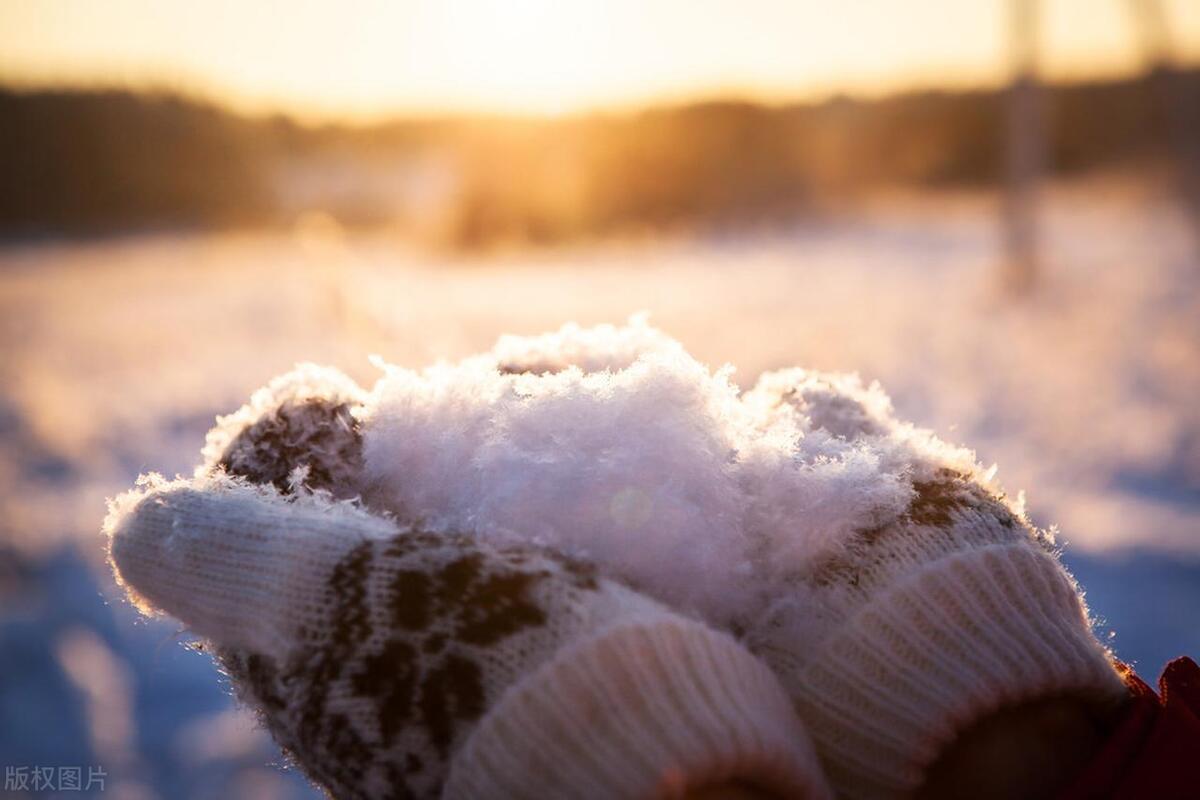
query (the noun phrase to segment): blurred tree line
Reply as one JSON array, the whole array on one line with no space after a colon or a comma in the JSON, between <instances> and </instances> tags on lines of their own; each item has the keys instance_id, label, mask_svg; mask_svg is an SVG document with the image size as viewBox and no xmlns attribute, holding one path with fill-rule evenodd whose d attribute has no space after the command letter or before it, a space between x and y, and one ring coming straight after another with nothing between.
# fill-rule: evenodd
<instances>
[{"instance_id":1,"label":"blurred tree line","mask_svg":"<svg viewBox=\"0 0 1200 800\"><path fill-rule=\"evenodd\" d=\"M916 92L875 100L835 98L821 103L769 106L745 102L707 102L621 114L595 114L548 120L490 117L401 120L372 125L302 125L286 117L246 117L204 102L175 95L118 91L0 91L0 235L88 235L151 229L208 229L289 225L304 211L322 211L347 226L405 226L451 246L477 247L510 240L539 243L618 233L773 224L883 188L985 187L1003 180L1004 97L1001 91ZM1151 164L1169 156L1168 112L1148 77L1049 87L1046 93L1050 167L1059 173ZM1200 97L1200 70L1180 73L1190 97Z\"/></svg>"},{"instance_id":2,"label":"blurred tree line","mask_svg":"<svg viewBox=\"0 0 1200 800\"><path fill-rule=\"evenodd\" d=\"M235 116L212 106L170 96L142 96L120 91L0 93L0 229L20 233L102 233L115 230L169 226L219 226L265 220L272 200L259 168L276 147L269 130L263 123Z\"/></svg>"}]
</instances>

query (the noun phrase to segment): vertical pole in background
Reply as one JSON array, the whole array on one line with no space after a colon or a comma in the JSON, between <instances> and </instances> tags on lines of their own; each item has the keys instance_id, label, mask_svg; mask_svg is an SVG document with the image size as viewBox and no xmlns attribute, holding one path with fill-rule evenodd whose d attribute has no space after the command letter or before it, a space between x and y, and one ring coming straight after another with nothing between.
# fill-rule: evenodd
<instances>
[{"instance_id":1,"label":"vertical pole in background","mask_svg":"<svg viewBox=\"0 0 1200 800\"><path fill-rule=\"evenodd\" d=\"M1037 0L1008 0L1011 15L1009 47L1012 77L1008 101L1006 153L1006 186L1004 204L1005 251L1002 280L1004 289L1012 295L1027 295L1036 285L1039 267L1037 211L1037 185L1045 158L1044 125L1037 76Z\"/></svg>"},{"instance_id":2,"label":"vertical pole in background","mask_svg":"<svg viewBox=\"0 0 1200 800\"><path fill-rule=\"evenodd\" d=\"M1151 83L1163 108L1163 118L1169 127L1167 144L1173 160L1173 177L1184 212L1188 216L1198 256L1200 256L1200 98L1197 94L1195 80L1188 77L1176 64L1170 28L1161 0L1130 0L1129 3L1144 55L1149 68Z\"/></svg>"}]
</instances>

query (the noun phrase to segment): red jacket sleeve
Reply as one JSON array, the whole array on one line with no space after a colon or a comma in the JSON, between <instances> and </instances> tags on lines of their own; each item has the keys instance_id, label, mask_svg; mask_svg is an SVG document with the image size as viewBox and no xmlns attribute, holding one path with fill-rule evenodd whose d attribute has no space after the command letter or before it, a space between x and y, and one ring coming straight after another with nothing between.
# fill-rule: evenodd
<instances>
[{"instance_id":1,"label":"red jacket sleeve","mask_svg":"<svg viewBox=\"0 0 1200 800\"><path fill-rule=\"evenodd\" d=\"M1065 792L1059 796L1060 800L1083 800L1087 798L1108 798L1112 800L1140 800L1144 798L1200 800L1200 668L1192 659L1183 657L1169 663L1159 679L1159 695L1130 671L1125 678L1134 699L1122 720L1092 761Z\"/></svg>"}]
</instances>

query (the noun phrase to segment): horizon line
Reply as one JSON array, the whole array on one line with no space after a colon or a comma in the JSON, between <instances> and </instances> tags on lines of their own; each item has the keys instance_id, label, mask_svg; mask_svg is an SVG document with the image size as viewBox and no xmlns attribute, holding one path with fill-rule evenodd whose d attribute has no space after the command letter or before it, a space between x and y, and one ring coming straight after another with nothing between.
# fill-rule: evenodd
<instances>
[{"instance_id":1,"label":"horizon line","mask_svg":"<svg viewBox=\"0 0 1200 800\"><path fill-rule=\"evenodd\" d=\"M397 103L382 105L375 109L337 109L319 102L304 102L282 98L253 98L210 81L169 78L93 78L21 75L0 70L0 90L22 93L59 92L124 92L135 95L174 97L217 108L247 118L285 117L298 124L310 127L333 125L368 127L400 121L431 121L477 119L497 119L539 121L634 114L653 109L676 108L714 103L743 103L770 108L818 106L837 101L870 102L929 93L965 93L999 91L1009 84L1004 78L981 78L935 82L916 78L872 89L853 83L790 92L732 85L692 91L667 92L619 101L589 103L555 112L531 108L453 104L442 106ZM1058 87L1133 80L1147 76L1164 66L1185 72L1200 69L1200 57L1171 63L1064 71L1043 76L1042 85Z\"/></svg>"}]
</instances>

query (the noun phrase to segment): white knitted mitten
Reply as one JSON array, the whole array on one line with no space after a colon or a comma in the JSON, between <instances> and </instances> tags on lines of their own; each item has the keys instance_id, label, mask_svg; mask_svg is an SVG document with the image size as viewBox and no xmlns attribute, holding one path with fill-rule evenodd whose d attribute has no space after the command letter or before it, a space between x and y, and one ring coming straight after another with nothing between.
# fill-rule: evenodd
<instances>
[{"instance_id":1,"label":"white knitted mitten","mask_svg":"<svg viewBox=\"0 0 1200 800\"><path fill-rule=\"evenodd\" d=\"M271 733L313 779L337 797L641 798L677 795L690 787L737 780L788 797L830 797L806 734L772 672L730 638L596 574L592 568L529 546L496 547L467 536L408 528L329 496L356 494L359 434L346 409L353 385L313 372L305 380L277 383L210 436L206 465L193 480L144 479L137 489L113 501L105 526L116 576L142 609L170 613L211 643L242 699L259 710Z\"/></svg>"},{"instance_id":2,"label":"white knitted mitten","mask_svg":"<svg viewBox=\"0 0 1200 800\"><path fill-rule=\"evenodd\" d=\"M749 624L744 641L776 670L810 730L832 785L847 797L905 797L922 784L926 770L954 738L988 713L1027 701L1061 695L1081 699L1101 715L1128 695L1106 649L1095 639L1078 586L1060 564L1049 535L1030 526L1021 509L993 488L970 454L946 446L927 433L895 420L885 394L851 379L793 370L764 376L745 400L770 414L793 418L809 437L834 437L901 467L911 486L908 503L897 513L881 515L872 524L840 534L808 558L781 571L767 563L757 567L771 586L788 585L765 603L763 613Z\"/></svg>"}]
</instances>

